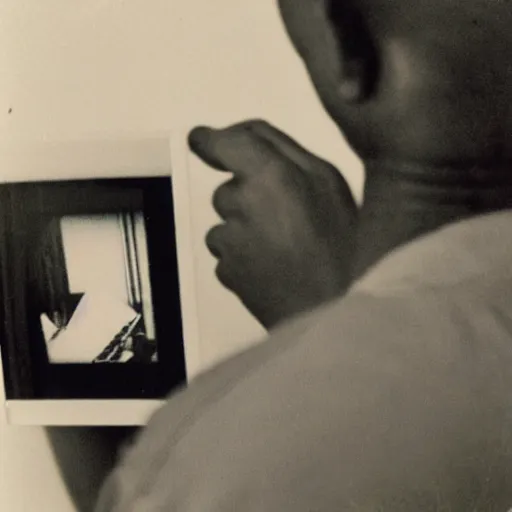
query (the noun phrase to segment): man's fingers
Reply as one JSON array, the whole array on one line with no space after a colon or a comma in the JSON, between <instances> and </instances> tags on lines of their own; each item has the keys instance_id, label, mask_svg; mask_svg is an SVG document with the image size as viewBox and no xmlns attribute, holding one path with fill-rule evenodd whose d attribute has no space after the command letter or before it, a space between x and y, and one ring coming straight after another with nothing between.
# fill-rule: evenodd
<instances>
[{"instance_id":1,"label":"man's fingers","mask_svg":"<svg viewBox=\"0 0 512 512\"><path fill-rule=\"evenodd\" d=\"M225 233L227 228L226 224L217 224L207 232L205 240L206 246L210 252L215 258L220 259L222 255L222 247L225 240Z\"/></svg>"},{"instance_id":2,"label":"man's fingers","mask_svg":"<svg viewBox=\"0 0 512 512\"><path fill-rule=\"evenodd\" d=\"M211 137L212 129L205 127L197 127L190 132L188 139L189 146L192 151L208 165L220 171L227 171L228 169L222 165L222 164L216 157L215 152L210 148L211 144Z\"/></svg>"},{"instance_id":3,"label":"man's fingers","mask_svg":"<svg viewBox=\"0 0 512 512\"><path fill-rule=\"evenodd\" d=\"M223 220L230 218L241 216L243 209L243 204L241 204L241 198L242 196L239 182L235 177L220 186L214 191L212 202L215 210Z\"/></svg>"},{"instance_id":4,"label":"man's fingers","mask_svg":"<svg viewBox=\"0 0 512 512\"><path fill-rule=\"evenodd\" d=\"M250 128L254 133L274 146L282 155L302 169L306 171L313 168L318 168L319 164L328 166L329 165L326 161L321 159L310 152L289 136L283 132L267 122L262 120L250 122Z\"/></svg>"},{"instance_id":5,"label":"man's fingers","mask_svg":"<svg viewBox=\"0 0 512 512\"><path fill-rule=\"evenodd\" d=\"M197 156L215 169L233 172L236 178L245 178L252 175L266 172L278 179L283 176L286 180L293 173L302 171L316 177L322 177L329 186L335 186L347 205L355 204L349 185L336 168L326 161L312 154L286 134L264 121L254 120L245 122L223 129L215 129L200 127L192 131L189 138L190 146ZM223 219L230 215L233 208L224 191L219 191L222 200L216 199L214 205Z\"/></svg>"},{"instance_id":6,"label":"man's fingers","mask_svg":"<svg viewBox=\"0 0 512 512\"><path fill-rule=\"evenodd\" d=\"M241 284L236 277L236 266L241 263L237 260L237 253L240 249L239 245L244 243L243 237L241 233L245 228L234 220L229 222L217 225L210 229L206 236L206 245L212 255L218 260L215 271L217 277L221 284L233 291ZM233 245L236 239L238 245Z\"/></svg>"},{"instance_id":7,"label":"man's fingers","mask_svg":"<svg viewBox=\"0 0 512 512\"><path fill-rule=\"evenodd\" d=\"M246 239L245 234L247 230L246 226L241 222L236 219L230 219L228 222L216 225L211 228L206 235L205 242L208 249L215 258L220 259L232 260L239 252Z\"/></svg>"},{"instance_id":8,"label":"man's fingers","mask_svg":"<svg viewBox=\"0 0 512 512\"><path fill-rule=\"evenodd\" d=\"M325 177L329 176L332 178L328 183L329 186L335 186L340 196L346 205L352 207L355 212L357 207L350 187L341 173L331 164L327 161L311 153L286 134L268 123L264 121L254 121L251 125L251 129L262 138L266 140L270 143L285 157L305 172L309 172L317 176L320 170Z\"/></svg>"},{"instance_id":9,"label":"man's fingers","mask_svg":"<svg viewBox=\"0 0 512 512\"><path fill-rule=\"evenodd\" d=\"M229 289L232 289L233 283L229 272L228 265L226 261L225 252L226 233L229 229L227 224L219 224L209 230L206 236L206 245L212 255L218 260L215 269L215 273L217 278L222 285Z\"/></svg>"},{"instance_id":10,"label":"man's fingers","mask_svg":"<svg viewBox=\"0 0 512 512\"><path fill-rule=\"evenodd\" d=\"M259 136L248 127L248 122L228 128L219 130L202 127L194 129L189 136L189 145L196 155L209 165L219 170L232 172L237 176L242 177L249 175L277 162L283 158L272 144Z\"/></svg>"}]
</instances>

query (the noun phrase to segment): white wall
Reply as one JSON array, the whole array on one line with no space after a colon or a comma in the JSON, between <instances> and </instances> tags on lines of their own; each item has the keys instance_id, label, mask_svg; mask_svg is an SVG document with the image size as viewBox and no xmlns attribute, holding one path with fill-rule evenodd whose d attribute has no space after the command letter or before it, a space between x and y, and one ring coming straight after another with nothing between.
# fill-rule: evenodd
<instances>
[{"instance_id":1,"label":"white wall","mask_svg":"<svg viewBox=\"0 0 512 512\"><path fill-rule=\"evenodd\" d=\"M44 430L39 427L14 427L6 425L5 411L2 407L0 411L0 510L12 512L52 511L59 512L66 512L75 510L60 475L57 464L52 455ZM3 396L3 377L0 381L0 396ZM0 376L2 376L2 368L0 364Z\"/></svg>"},{"instance_id":2,"label":"white wall","mask_svg":"<svg viewBox=\"0 0 512 512\"><path fill-rule=\"evenodd\" d=\"M0 140L16 140L20 149L15 157L0 159L0 178L13 179L17 176L34 174L36 155L26 155L23 150L24 141L41 137L48 141L66 139L82 140L92 137L160 133L178 127L188 127L197 123L223 125L250 117L267 118L317 152L341 166L357 190L361 183L359 164L340 140L337 131L323 113L299 62L289 45L281 26L274 0L243 1L237 0L92 0L85 2L62 0L1 0L0 12ZM211 194L221 178L191 157L189 172L192 201L197 205L192 220L197 275L195 281L199 302L202 368L246 345L262 332L234 298L217 285L213 276L213 262L203 245L204 232L216 221L209 203ZM13 512L37 510L71 510L40 430L11 430L0 421L0 431L4 444L1 452L0 508ZM63 170L45 166L42 161L40 173L66 174ZM92 167L89 161L74 162L77 172ZM154 162L137 162L150 174ZM28 487L25 473L32 477ZM133 170L128 161L124 167Z\"/></svg>"}]
</instances>

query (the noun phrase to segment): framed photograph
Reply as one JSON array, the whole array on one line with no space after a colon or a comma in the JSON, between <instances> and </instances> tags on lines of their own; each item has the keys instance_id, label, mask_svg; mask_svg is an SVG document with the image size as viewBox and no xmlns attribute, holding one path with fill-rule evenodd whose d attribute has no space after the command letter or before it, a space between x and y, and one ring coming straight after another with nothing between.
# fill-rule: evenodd
<instances>
[{"instance_id":1,"label":"framed photograph","mask_svg":"<svg viewBox=\"0 0 512 512\"><path fill-rule=\"evenodd\" d=\"M170 176L139 177L38 181L0 184L0 343L7 400L25 400L106 399L159 400L187 381L172 184Z\"/></svg>"}]
</instances>

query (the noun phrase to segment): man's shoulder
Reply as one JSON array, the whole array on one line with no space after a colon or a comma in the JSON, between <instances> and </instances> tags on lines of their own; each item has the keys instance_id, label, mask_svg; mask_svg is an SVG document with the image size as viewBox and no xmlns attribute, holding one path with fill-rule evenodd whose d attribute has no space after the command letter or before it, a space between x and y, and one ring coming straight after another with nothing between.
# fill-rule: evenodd
<instances>
[{"instance_id":1,"label":"man's shoulder","mask_svg":"<svg viewBox=\"0 0 512 512\"><path fill-rule=\"evenodd\" d=\"M202 491L217 496L227 488L242 487L252 480L247 465L251 460L255 469L264 467L277 478L284 478L282 463L298 456L323 457L327 465L336 465L318 439L325 438L334 443L345 423L341 415L351 405L364 407L365 401L392 389L403 389L421 394L428 388L436 388L442 399L443 387L461 386L461 393L471 377L466 364L479 355L474 350L475 344L460 343L462 334L477 341L482 334L468 330L485 308L486 301L476 304L463 300L468 297L467 290L436 290L390 297L373 297L365 293L353 293L277 329L266 341L223 363L193 381L188 388L174 395L155 416L117 470L116 482L118 498L151 506L140 499L162 499L173 481L173 500L179 494L178 488L187 493ZM302 453L306 445L314 447L315 453ZM293 482L286 481L282 488L288 488Z\"/></svg>"}]
</instances>

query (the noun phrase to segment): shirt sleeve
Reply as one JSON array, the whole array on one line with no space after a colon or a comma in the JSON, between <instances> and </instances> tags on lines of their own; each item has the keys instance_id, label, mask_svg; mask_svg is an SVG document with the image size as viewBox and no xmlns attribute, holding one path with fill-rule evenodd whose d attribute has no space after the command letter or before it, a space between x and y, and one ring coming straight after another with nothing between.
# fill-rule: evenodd
<instances>
[{"instance_id":1,"label":"shirt sleeve","mask_svg":"<svg viewBox=\"0 0 512 512\"><path fill-rule=\"evenodd\" d=\"M114 474L111 474L108 478L103 487L96 505L95 512L110 512L115 510L115 505L119 500L117 485Z\"/></svg>"},{"instance_id":2,"label":"shirt sleeve","mask_svg":"<svg viewBox=\"0 0 512 512\"><path fill-rule=\"evenodd\" d=\"M370 511L505 510L512 498L512 490L505 484L512 475L512 428L506 429L509 416L512 357L509 332L470 295L426 294L419 296L374 299L366 296L351 297L312 315L301 329L284 327L259 348L231 361L169 401L153 420L105 488L98 512L225 512L229 510L248 512Z\"/></svg>"},{"instance_id":3,"label":"shirt sleeve","mask_svg":"<svg viewBox=\"0 0 512 512\"><path fill-rule=\"evenodd\" d=\"M304 334L315 311L290 321L276 332L273 336L234 356L195 378L189 385L171 393L165 405L156 412L132 444L124 449L114 470L105 481L96 504L95 512L131 512L133 504L141 499L150 500L152 485L162 473L176 442L186 435L191 425L201 420L205 413L219 401L243 379L275 356L276 351L286 350L292 341ZM150 502L143 506L151 507ZM147 512L154 510L148 507Z\"/></svg>"}]
</instances>

